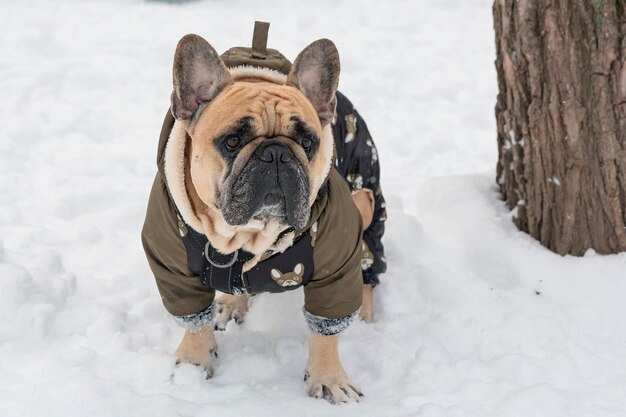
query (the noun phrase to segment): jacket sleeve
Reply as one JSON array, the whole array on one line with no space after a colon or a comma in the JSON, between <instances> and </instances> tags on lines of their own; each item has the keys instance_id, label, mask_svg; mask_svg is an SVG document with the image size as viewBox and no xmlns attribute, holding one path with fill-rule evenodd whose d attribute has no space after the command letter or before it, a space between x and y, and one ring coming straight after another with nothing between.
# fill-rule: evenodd
<instances>
[{"instance_id":1,"label":"jacket sleeve","mask_svg":"<svg viewBox=\"0 0 626 417\"><path fill-rule=\"evenodd\" d=\"M361 236L362 231L360 216L351 198L347 186L337 171L332 169L329 177L326 207L318 220L316 241L314 249L315 270L312 278L304 288L305 300L305 316L311 330L326 335L335 334L345 329L357 314L362 302L362 278L360 265L362 249Z\"/></svg>"},{"instance_id":2,"label":"jacket sleeve","mask_svg":"<svg viewBox=\"0 0 626 417\"><path fill-rule=\"evenodd\" d=\"M383 245L381 241L385 228L385 222L387 218L386 205L380 183L380 167L378 153L365 121L346 97L337 91L337 115L333 127L337 156L336 166L353 192L363 189L368 189L373 193L374 207L372 222L363 234L363 239L366 245L364 252L364 258L363 283L373 285L378 285L378 275L386 271L386 261Z\"/></svg>"},{"instance_id":3,"label":"jacket sleeve","mask_svg":"<svg viewBox=\"0 0 626 417\"><path fill-rule=\"evenodd\" d=\"M157 174L150 194L146 216L142 232L142 242L149 265L155 277L157 286L166 309L176 318L180 325L190 330L197 330L204 325L208 324L212 317L212 303L215 295L215 291L202 285L197 275L193 274L188 268L186 250L179 233L175 209L166 190L165 184L161 176Z\"/></svg>"}]
</instances>

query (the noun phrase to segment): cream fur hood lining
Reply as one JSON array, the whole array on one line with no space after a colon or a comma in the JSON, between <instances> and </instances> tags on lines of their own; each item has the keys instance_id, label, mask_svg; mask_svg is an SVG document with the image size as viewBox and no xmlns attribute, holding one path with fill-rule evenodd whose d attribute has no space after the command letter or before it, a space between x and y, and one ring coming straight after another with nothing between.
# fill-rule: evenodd
<instances>
[{"instance_id":1,"label":"cream fur hood lining","mask_svg":"<svg viewBox=\"0 0 626 417\"><path fill-rule=\"evenodd\" d=\"M187 135L186 131L182 123L176 120L169 137L164 154L164 169L167 185L172 199L184 221L198 233L204 234L201 220L195 214L185 186L185 150ZM260 78L276 84L286 84L287 75L271 69L248 66L239 66L229 69L234 81L246 78ZM331 124L324 127L322 133L324 146L321 150L330 161L324 174L322 183L326 180L332 166L332 159L334 142Z\"/></svg>"}]
</instances>

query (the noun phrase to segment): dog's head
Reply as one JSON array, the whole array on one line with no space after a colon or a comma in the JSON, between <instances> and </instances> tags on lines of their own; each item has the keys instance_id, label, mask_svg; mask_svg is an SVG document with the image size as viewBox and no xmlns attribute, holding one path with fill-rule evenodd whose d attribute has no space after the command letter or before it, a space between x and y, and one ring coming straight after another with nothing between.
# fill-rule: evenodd
<instances>
[{"instance_id":1,"label":"dog's head","mask_svg":"<svg viewBox=\"0 0 626 417\"><path fill-rule=\"evenodd\" d=\"M191 180L200 199L208 206L220 211L225 221L232 226L243 226L275 219L282 225L303 228L309 217L311 207L332 163L332 135L323 135L323 130L333 118L336 104L335 97L340 69L338 52L331 41L323 39L312 43L298 55L284 85L256 79L234 80L216 52L205 40L196 35L187 35L180 40L175 53L173 72L172 112L175 118L183 123L191 139L191 148L189 154Z\"/></svg>"}]
</instances>

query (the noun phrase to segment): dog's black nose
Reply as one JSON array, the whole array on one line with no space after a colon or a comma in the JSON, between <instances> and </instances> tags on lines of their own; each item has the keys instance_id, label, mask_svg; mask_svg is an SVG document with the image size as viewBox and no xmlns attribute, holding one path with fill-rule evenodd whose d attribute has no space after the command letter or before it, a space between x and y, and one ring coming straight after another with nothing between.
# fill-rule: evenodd
<instances>
[{"instance_id":1,"label":"dog's black nose","mask_svg":"<svg viewBox=\"0 0 626 417\"><path fill-rule=\"evenodd\" d=\"M275 162L280 162L285 163L291 161L293 155L291 151L287 146L279 142L275 141L271 141L263 144L258 147L255 152L261 161L269 163Z\"/></svg>"}]
</instances>

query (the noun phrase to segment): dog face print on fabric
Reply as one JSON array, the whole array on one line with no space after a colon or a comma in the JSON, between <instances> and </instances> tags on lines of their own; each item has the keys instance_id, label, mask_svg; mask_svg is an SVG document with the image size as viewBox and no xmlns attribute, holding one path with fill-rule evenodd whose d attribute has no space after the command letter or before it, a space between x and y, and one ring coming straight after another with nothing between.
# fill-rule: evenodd
<instances>
[{"instance_id":1,"label":"dog face print on fabric","mask_svg":"<svg viewBox=\"0 0 626 417\"><path fill-rule=\"evenodd\" d=\"M298 263L294 268L293 272L283 273L277 269L272 269L271 272L272 279L280 286L286 287L289 286L295 286L301 284L303 279L304 271L304 266L302 263Z\"/></svg>"}]
</instances>

